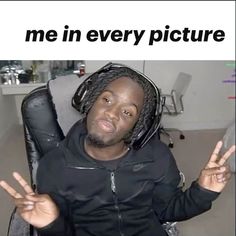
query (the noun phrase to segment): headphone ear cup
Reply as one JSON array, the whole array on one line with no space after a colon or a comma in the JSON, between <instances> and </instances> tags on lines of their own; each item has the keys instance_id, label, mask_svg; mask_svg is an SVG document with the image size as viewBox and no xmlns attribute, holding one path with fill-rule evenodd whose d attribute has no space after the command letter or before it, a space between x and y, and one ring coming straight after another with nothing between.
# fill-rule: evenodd
<instances>
[{"instance_id":1,"label":"headphone ear cup","mask_svg":"<svg viewBox=\"0 0 236 236\"><path fill-rule=\"evenodd\" d=\"M136 138L136 140L140 140L142 137L142 140L147 132L148 134L148 130L149 132L151 125L152 127L152 122L152 121L148 123L150 124L145 124L141 131L139 132Z\"/></svg>"},{"instance_id":2,"label":"headphone ear cup","mask_svg":"<svg viewBox=\"0 0 236 236\"><path fill-rule=\"evenodd\" d=\"M89 85L90 83L91 85L91 81L89 79L88 81L84 81L78 88L75 93L72 99L72 106L78 111L83 114L85 111L85 109L84 98L88 91Z\"/></svg>"}]
</instances>

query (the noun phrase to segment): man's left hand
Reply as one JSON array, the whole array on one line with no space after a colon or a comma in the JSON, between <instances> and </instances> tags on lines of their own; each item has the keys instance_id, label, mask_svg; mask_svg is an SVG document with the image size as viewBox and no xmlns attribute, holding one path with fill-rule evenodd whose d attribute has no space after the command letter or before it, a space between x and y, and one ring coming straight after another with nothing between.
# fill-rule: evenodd
<instances>
[{"instance_id":1,"label":"man's left hand","mask_svg":"<svg viewBox=\"0 0 236 236\"><path fill-rule=\"evenodd\" d=\"M217 192L221 192L224 188L229 180L231 176L231 172L229 167L230 166L226 165L226 162L231 155L235 152L235 145L231 146L225 153L224 155L220 156L220 151L222 147L223 143L222 141L219 141L216 146L208 162L203 170L202 170L198 179L198 184L202 187L209 190Z\"/></svg>"}]
</instances>

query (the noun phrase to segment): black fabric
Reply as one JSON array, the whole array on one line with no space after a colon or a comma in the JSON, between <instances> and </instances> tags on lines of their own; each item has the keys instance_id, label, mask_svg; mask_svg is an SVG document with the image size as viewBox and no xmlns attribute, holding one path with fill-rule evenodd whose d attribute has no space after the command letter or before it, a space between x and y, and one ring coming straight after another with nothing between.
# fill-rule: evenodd
<instances>
[{"instance_id":1,"label":"black fabric","mask_svg":"<svg viewBox=\"0 0 236 236\"><path fill-rule=\"evenodd\" d=\"M9 225L7 235L10 236L30 236L31 234L30 235L31 228L29 224L25 221L23 219L18 213L16 210L16 208L14 208L14 211L12 213L10 222L13 223Z\"/></svg>"},{"instance_id":2,"label":"black fabric","mask_svg":"<svg viewBox=\"0 0 236 236\"><path fill-rule=\"evenodd\" d=\"M122 158L120 158L116 159L107 161L95 160L99 165L101 165L110 170L115 170L121 161Z\"/></svg>"},{"instance_id":3,"label":"black fabric","mask_svg":"<svg viewBox=\"0 0 236 236\"><path fill-rule=\"evenodd\" d=\"M162 222L169 221L179 221L188 219L210 209L212 202L220 194L203 189L195 182L184 193L178 186L180 179L179 172L174 159L168 147L159 140L158 137L154 138L141 149L137 150L131 149L121 161L115 171L111 171L101 165L95 161L89 159L81 146L81 139L84 139L86 131L82 122L78 122L72 129L62 143L55 149L41 159L37 175L39 193L48 193L54 200L60 209L61 215L55 222L44 228L38 230L42 236L51 235L55 235L52 232L63 231L64 235L89 236L93 235L100 236L120 235L131 236L167 236L162 227Z\"/></svg>"}]
</instances>

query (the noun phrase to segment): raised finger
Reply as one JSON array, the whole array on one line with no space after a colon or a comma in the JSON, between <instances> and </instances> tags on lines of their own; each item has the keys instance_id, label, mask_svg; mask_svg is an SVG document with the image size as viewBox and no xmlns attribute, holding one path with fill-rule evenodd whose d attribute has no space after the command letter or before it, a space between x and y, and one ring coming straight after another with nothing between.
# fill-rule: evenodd
<instances>
[{"instance_id":1,"label":"raised finger","mask_svg":"<svg viewBox=\"0 0 236 236\"><path fill-rule=\"evenodd\" d=\"M20 174L16 172L14 172L13 175L14 177L19 183L23 188L26 193L29 194L33 193L33 191L31 187L30 186Z\"/></svg>"},{"instance_id":2,"label":"raised finger","mask_svg":"<svg viewBox=\"0 0 236 236\"><path fill-rule=\"evenodd\" d=\"M0 181L0 186L12 197L16 199L18 198L22 198L22 195L19 193L7 183L4 181Z\"/></svg>"},{"instance_id":3,"label":"raised finger","mask_svg":"<svg viewBox=\"0 0 236 236\"><path fill-rule=\"evenodd\" d=\"M220 151L223 144L223 142L222 141L218 141L212 154L210 158L209 162L216 162L217 158L218 158L218 155Z\"/></svg>"},{"instance_id":4,"label":"raised finger","mask_svg":"<svg viewBox=\"0 0 236 236\"><path fill-rule=\"evenodd\" d=\"M219 159L218 164L220 165L224 165L225 163L231 155L232 154L235 152L235 145L231 146L231 148Z\"/></svg>"}]
</instances>

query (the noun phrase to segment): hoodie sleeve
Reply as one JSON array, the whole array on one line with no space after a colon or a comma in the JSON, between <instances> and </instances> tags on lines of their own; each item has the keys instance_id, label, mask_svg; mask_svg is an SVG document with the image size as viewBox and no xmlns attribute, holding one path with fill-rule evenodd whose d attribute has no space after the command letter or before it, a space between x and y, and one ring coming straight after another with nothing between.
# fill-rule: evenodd
<instances>
[{"instance_id":1,"label":"hoodie sleeve","mask_svg":"<svg viewBox=\"0 0 236 236\"><path fill-rule=\"evenodd\" d=\"M180 179L180 173L177 167L176 162L172 154L169 150L166 150L165 159L167 163L165 172L164 177L161 181L157 181L155 185L153 201L154 208L159 217L162 222L171 221L179 221L186 220L202 213L210 209L213 201L218 197L219 193L202 188L195 180L189 188L184 191L179 187Z\"/></svg>"},{"instance_id":2,"label":"hoodie sleeve","mask_svg":"<svg viewBox=\"0 0 236 236\"><path fill-rule=\"evenodd\" d=\"M72 228L69 223L65 220L64 216L60 215L57 219L48 225L42 228L38 228L36 229L40 236L74 236L74 234Z\"/></svg>"},{"instance_id":3,"label":"hoodie sleeve","mask_svg":"<svg viewBox=\"0 0 236 236\"><path fill-rule=\"evenodd\" d=\"M63 176L63 170L64 166L63 161L63 153L58 148L46 154L41 160L37 172L37 190L39 194L47 194L51 197L58 207L60 211L59 217L54 221L48 225L42 228L36 228L40 236L74 236L74 231L70 215L70 206L66 199L62 196L60 194L61 185L60 176Z\"/></svg>"}]
</instances>

